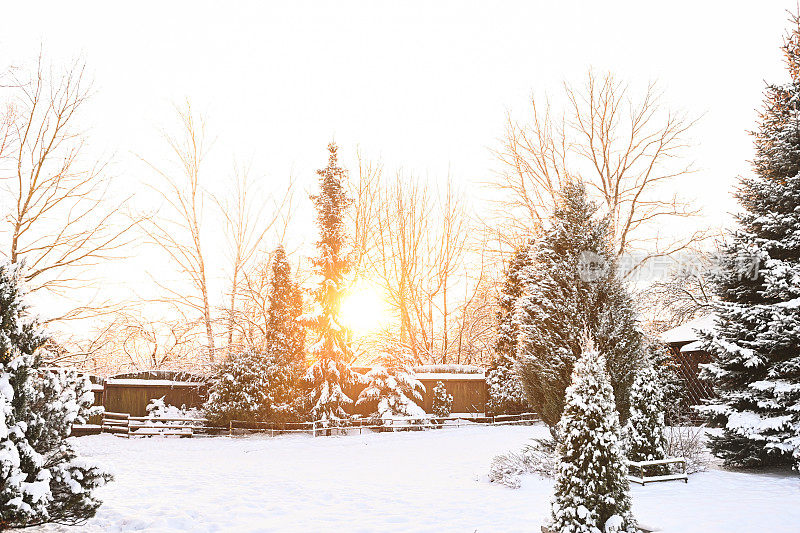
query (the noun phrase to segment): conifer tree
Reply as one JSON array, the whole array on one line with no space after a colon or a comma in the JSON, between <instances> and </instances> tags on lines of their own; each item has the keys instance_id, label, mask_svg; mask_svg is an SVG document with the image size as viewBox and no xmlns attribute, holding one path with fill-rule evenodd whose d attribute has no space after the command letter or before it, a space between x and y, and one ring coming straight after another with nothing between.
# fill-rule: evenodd
<instances>
[{"instance_id":1,"label":"conifer tree","mask_svg":"<svg viewBox=\"0 0 800 533\"><path fill-rule=\"evenodd\" d=\"M303 303L302 292L292 276L291 269L284 248L280 245L276 250L273 260L269 299L269 313L266 331L266 344L275 371L272 377L273 411L273 418L278 417L286 419L297 418L302 410L301 402L301 378L307 369L305 347L305 329L298 321L303 311Z\"/></svg>"},{"instance_id":2,"label":"conifer tree","mask_svg":"<svg viewBox=\"0 0 800 533\"><path fill-rule=\"evenodd\" d=\"M206 416L213 425L224 426L232 421L253 422L265 422L269 420L274 402L272 383L274 367L267 352L251 348L232 351L228 357L215 365L214 377L210 388L208 401L203 405Z\"/></svg>"},{"instance_id":3,"label":"conifer tree","mask_svg":"<svg viewBox=\"0 0 800 533\"><path fill-rule=\"evenodd\" d=\"M766 86L764 108L755 134L754 178L742 178L737 196L743 210L737 217L738 227L721 257L713 279L719 301L716 307L717 322L714 330L704 336L713 358L700 374L714 386L717 396L701 410L724 428L723 435L711 437L711 450L728 465L749 467L793 463L800 469L800 304L800 173L800 19L792 17L793 29L785 40L783 49L790 77L788 83Z\"/></svg>"},{"instance_id":4,"label":"conifer tree","mask_svg":"<svg viewBox=\"0 0 800 533\"><path fill-rule=\"evenodd\" d=\"M361 393L356 404L363 404L375 401L377 405L375 415L381 418L402 417L424 417L425 413L418 403L422 401L422 393L426 390L421 382L417 379L413 369L413 358L409 350L402 346L393 346L386 350L381 359L381 364L375 366L366 374L367 386Z\"/></svg>"},{"instance_id":5,"label":"conifer tree","mask_svg":"<svg viewBox=\"0 0 800 533\"><path fill-rule=\"evenodd\" d=\"M566 402L559 425L559 434L564 435L559 447L560 460L552 507L552 529L560 533L637 532L636 523L632 516L626 467L619 439L619 420L604 358L591 344L586 343L580 358L574 365L571 384L566 391Z\"/></svg>"},{"instance_id":6,"label":"conifer tree","mask_svg":"<svg viewBox=\"0 0 800 533\"><path fill-rule=\"evenodd\" d=\"M486 377L489 399L487 408L494 414L514 414L524 412L528 408L521 382L515 368L518 328L513 316L517 302L524 292L523 274L529 258L528 250L530 242L517 248L506 270L505 281L498 299L498 336L494 347L495 358L487 371Z\"/></svg>"},{"instance_id":7,"label":"conifer tree","mask_svg":"<svg viewBox=\"0 0 800 533\"><path fill-rule=\"evenodd\" d=\"M350 269L350 263L346 248L345 213L351 202L345 191L346 170L338 165L337 146L332 142L328 147L328 166L318 171L320 189L319 194L311 196L316 208L320 237L317 243L318 255L312 261L319 285L315 292L315 309L311 315L303 317L303 323L309 326L316 336L314 344L308 349L312 363L305 376L305 380L311 385L310 400L313 418L324 420L334 420L348 417L346 408L354 403L344 390L363 381L363 377L351 369L350 333L340 321L341 302L346 290L346 277Z\"/></svg>"},{"instance_id":8,"label":"conifer tree","mask_svg":"<svg viewBox=\"0 0 800 533\"><path fill-rule=\"evenodd\" d=\"M208 400L204 407L207 417L215 424L224 425L233 420L248 422L283 421L298 418L300 407L298 403L301 393L300 378L305 370L304 331L298 320L302 311L302 294L291 274L291 270L283 247L277 247L272 263L272 275L270 280L268 297L269 305L264 346L248 348L232 352L228 358L217 365Z\"/></svg>"},{"instance_id":9,"label":"conifer tree","mask_svg":"<svg viewBox=\"0 0 800 533\"><path fill-rule=\"evenodd\" d=\"M630 415L625 430L625 450L628 459L634 461L647 461L664 459L666 442L665 432L663 387L654 368L650 365L646 365L638 371L630 393Z\"/></svg>"},{"instance_id":10,"label":"conifer tree","mask_svg":"<svg viewBox=\"0 0 800 533\"><path fill-rule=\"evenodd\" d=\"M529 404L554 431L563 410L565 390L569 384L574 363L582 354L581 339L587 329L605 358L619 413L627 414L629 393L635 372L643 357L643 336L639 329L631 298L618 274L611 244L608 219L598 217L596 206L587 198L585 187L580 181L565 185L550 226L530 249L530 264L524 270L526 293L520 297L515 318L519 332L517 352L518 368Z\"/></svg>"},{"instance_id":11,"label":"conifer tree","mask_svg":"<svg viewBox=\"0 0 800 533\"><path fill-rule=\"evenodd\" d=\"M20 264L0 264L0 527L25 527L52 522L69 525L80 524L94 515L101 503L93 494L94 489L110 480L111 476L79 458L67 440L74 423L83 423L96 411L91 408L93 400L88 381L73 372L40 370L39 349L47 339L35 319L31 316L20 285Z\"/></svg>"},{"instance_id":12,"label":"conifer tree","mask_svg":"<svg viewBox=\"0 0 800 533\"><path fill-rule=\"evenodd\" d=\"M444 384L442 381L437 381L433 389L432 410L433 414L439 417L446 417L450 416L452 407L453 399L452 395L448 393Z\"/></svg>"}]
</instances>

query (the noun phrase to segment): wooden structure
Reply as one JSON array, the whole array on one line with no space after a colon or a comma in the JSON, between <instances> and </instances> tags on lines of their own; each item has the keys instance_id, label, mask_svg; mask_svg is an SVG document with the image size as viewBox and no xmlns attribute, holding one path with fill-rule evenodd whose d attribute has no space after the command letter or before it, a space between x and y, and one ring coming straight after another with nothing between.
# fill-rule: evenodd
<instances>
[{"instance_id":1,"label":"wooden structure","mask_svg":"<svg viewBox=\"0 0 800 533\"><path fill-rule=\"evenodd\" d=\"M680 457L678 458L668 458L660 460L640 461L627 461L629 471L628 480L632 482L641 484L643 486L647 483L668 481L681 480L688 484L688 477L686 473L686 462L685 458ZM677 464L680 468L680 472L671 474L657 475L646 475L646 469L667 466L673 464ZM629 473L638 469L638 477Z\"/></svg>"},{"instance_id":2,"label":"wooden structure","mask_svg":"<svg viewBox=\"0 0 800 533\"><path fill-rule=\"evenodd\" d=\"M146 408L151 400L163 397L166 404L178 407L184 406L188 408L201 407L207 397L208 385L205 377L182 372L162 371L148 371L138 373L117 375L106 379L103 392L103 401L106 411L128 414L135 417L142 417L147 414Z\"/></svg>"},{"instance_id":3,"label":"wooden structure","mask_svg":"<svg viewBox=\"0 0 800 533\"><path fill-rule=\"evenodd\" d=\"M137 436L167 436L192 437L196 429L205 429L204 424L208 421L204 419L186 418L165 418L133 417L126 413L105 412L103 418L102 431L126 437Z\"/></svg>"},{"instance_id":4,"label":"wooden structure","mask_svg":"<svg viewBox=\"0 0 800 533\"><path fill-rule=\"evenodd\" d=\"M206 377L182 372L160 371L141 372L117 375L103 380L99 378L93 379L92 389L95 395L95 404L104 406L107 413L123 413L135 419L147 416L146 408L151 400L163 397L165 404L189 408L201 408L207 398L209 383ZM425 388L421 405L427 413L431 412L434 386L441 380L449 394L453 396L452 414L479 416L485 414L488 392L483 369L474 367L447 365L459 371L441 372L418 372L417 377ZM353 407L353 414L368 416L374 412L375 405L363 404ZM358 398L365 385L357 385L345 391L354 400ZM91 424L102 425L106 422L99 418ZM358 368L359 372L366 373L369 368Z\"/></svg>"},{"instance_id":5,"label":"wooden structure","mask_svg":"<svg viewBox=\"0 0 800 533\"><path fill-rule=\"evenodd\" d=\"M464 365L448 365L441 367L431 365L420 367L416 370L416 376L426 390L422 393L421 406L426 413L432 413L433 390L437 382L441 381L449 394L453 397L451 412L455 414L462 414L481 415L485 413L488 400L488 389L485 379L485 374L483 368ZM375 403L366 403L353 407L353 414L368 416L375 411ZM366 385L356 385L345 391L353 401L357 398ZM368 368L353 368L364 375L371 369ZM451 371L440 371L432 372L427 370L447 370Z\"/></svg>"},{"instance_id":6,"label":"wooden structure","mask_svg":"<svg viewBox=\"0 0 800 533\"><path fill-rule=\"evenodd\" d=\"M711 355L703 349L703 344L700 337L700 332L709 331L713 326L715 320L714 315L707 315L662 333L659 337L668 347L674 361L677 365L679 375L685 382L688 396L687 400L690 405L700 405L704 399L712 398L714 394L711 385L699 379L699 365L711 362Z\"/></svg>"}]
</instances>

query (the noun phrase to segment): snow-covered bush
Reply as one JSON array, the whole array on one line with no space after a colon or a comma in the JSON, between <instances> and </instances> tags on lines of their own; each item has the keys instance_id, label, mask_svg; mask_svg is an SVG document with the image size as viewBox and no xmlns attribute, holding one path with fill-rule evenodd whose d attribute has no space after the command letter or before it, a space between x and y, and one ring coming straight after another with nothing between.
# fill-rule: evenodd
<instances>
[{"instance_id":1,"label":"snow-covered bush","mask_svg":"<svg viewBox=\"0 0 800 533\"><path fill-rule=\"evenodd\" d=\"M228 358L217 365L208 400L204 407L208 419L213 424L224 425L233 420L248 422L260 422L293 420L302 417L304 409L300 404L303 393L300 381L305 369L304 330L297 320L302 310L302 296L291 275L291 270L283 248L278 246L273 261L269 292L269 317L263 327L265 332L263 346L234 351Z\"/></svg>"},{"instance_id":2,"label":"snow-covered bush","mask_svg":"<svg viewBox=\"0 0 800 533\"><path fill-rule=\"evenodd\" d=\"M166 418L185 418L198 419L203 418L203 411L197 408L187 408L184 404L179 407L165 403L165 397L151 399L146 407L147 415L151 419Z\"/></svg>"},{"instance_id":3,"label":"snow-covered bush","mask_svg":"<svg viewBox=\"0 0 800 533\"><path fill-rule=\"evenodd\" d=\"M375 415L381 418L404 417L415 417L424 418L426 414L417 402L422 400L422 394L425 389L412 370L413 362L411 355L402 347L394 347L386 351L381 358L381 364L374 367L367 373L366 378L368 383L366 388L362 391L356 404L363 404L369 402L377 402Z\"/></svg>"},{"instance_id":4,"label":"snow-covered bush","mask_svg":"<svg viewBox=\"0 0 800 533\"><path fill-rule=\"evenodd\" d=\"M492 415L517 414L525 412L529 410L521 381L512 361L504 357L499 357L493 362L486 375L487 390L488 396L487 409Z\"/></svg>"},{"instance_id":5,"label":"snow-covered bush","mask_svg":"<svg viewBox=\"0 0 800 533\"><path fill-rule=\"evenodd\" d=\"M492 461L489 472L489 481L513 488L520 488L520 476L526 474L535 474L545 477L551 478L555 477L558 471L559 460L557 452L557 443L551 439L534 439L532 443L524 446L520 452L510 452L496 456Z\"/></svg>"},{"instance_id":6,"label":"snow-covered bush","mask_svg":"<svg viewBox=\"0 0 800 533\"><path fill-rule=\"evenodd\" d=\"M632 461L641 461L660 460L665 458L665 431L663 389L656 372L651 366L647 365L638 371L631 390L630 409L630 415L624 431L625 439L625 451L628 459Z\"/></svg>"},{"instance_id":7,"label":"snow-covered bush","mask_svg":"<svg viewBox=\"0 0 800 533\"><path fill-rule=\"evenodd\" d=\"M566 391L566 402L558 430L562 438L559 448L560 461L552 508L552 529L560 533L619 532L636 533L636 523L632 515L626 467L619 437L620 427L604 358L588 341L584 346L582 357L574 365L571 384Z\"/></svg>"},{"instance_id":8,"label":"snow-covered bush","mask_svg":"<svg viewBox=\"0 0 800 533\"><path fill-rule=\"evenodd\" d=\"M668 457L682 457L686 459L686 472L690 474L707 470L711 464L713 459L706 445L705 429L701 427L685 426L668 426L665 431L666 442L665 447L665 452Z\"/></svg>"},{"instance_id":9,"label":"snow-covered bush","mask_svg":"<svg viewBox=\"0 0 800 533\"><path fill-rule=\"evenodd\" d=\"M93 399L88 379L79 377L75 372L39 369L39 351L46 339L38 324L30 315L20 287L19 265L0 264L0 529L11 527L27 527L44 523L79 524L92 517L101 503L93 494L93 490L111 480L111 476L78 456L67 439L74 423L83 423L96 411L92 407Z\"/></svg>"},{"instance_id":10,"label":"snow-covered bush","mask_svg":"<svg viewBox=\"0 0 800 533\"><path fill-rule=\"evenodd\" d=\"M239 352L235 352L216 366L215 377L210 387L208 400L204 405L205 413L211 424L226 426L232 420L247 422L262 422L268 420L274 403L272 377L275 371L275 366L269 355L251 350L246 350Z\"/></svg>"},{"instance_id":11,"label":"snow-covered bush","mask_svg":"<svg viewBox=\"0 0 800 533\"><path fill-rule=\"evenodd\" d=\"M444 384L442 381L437 381L433 390L432 407L432 411L435 416L444 418L450 416L451 412L453 399L452 395L448 393Z\"/></svg>"}]
</instances>

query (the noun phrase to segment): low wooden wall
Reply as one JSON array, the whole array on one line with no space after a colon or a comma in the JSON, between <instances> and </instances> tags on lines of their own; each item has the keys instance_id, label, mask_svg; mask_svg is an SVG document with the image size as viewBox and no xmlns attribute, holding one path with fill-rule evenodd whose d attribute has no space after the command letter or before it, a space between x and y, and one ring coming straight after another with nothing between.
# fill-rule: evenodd
<instances>
[{"instance_id":1,"label":"low wooden wall","mask_svg":"<svg viewBox=\"0 0 800 533\"><path fill-rule=\"evenodd\" d=\"M141 378L131 374L106 379L103 391L96 390L96 404L104 406L106 411L112 412L127 413L133 416L145 416L147 406L151 400L163 397L166 404L180 407L184 405L188 408L201 408L208 395L208 383L204 381L187 381ZM425 388L421 405L427 413L431 412L434 387L438 381L442 381L448 393L453 396L452 413L485 413L488 396L487 386L483 374L465 374L449 373L445 374L421 373L416 376ZM352 413L365 416L373 413L376 407L374 402L352 407ZM344 392L355 401L365 386L360 384Z\"/></svg>"},{"instance_id":2,"label":"low wooden wall","mask_svg":"<svg viewBox=\"0 0 800 533\"><path fill-rule=\"evenodd\" d=\"M453 373L443 374L421 373L416 376L425 388L420 404L427 414L432 412L433 390L438 381L442 381L448 393L453 396L452 413L485 413L488 397L488 391L486 382L483 374L459 374ZM353 408L353 413L364 416L372 414L376 408L375 401L358 405ZM355 401L365 386L357 385L344 392Z\"/></svg>"},{"instance_id":3,"label":"low wooden wall","mask_svg":"<svg viewBox=\"0 0 800 533\"><path fill-rule=\"evenodd\" d=\"M193 381L165 379L148 379L150 376L144 378L127 376L122 377L108 378L105 383L102 401L106 411L127 413L133 416L145 416L147 406L151 400L163 397L166 404L178 407L182 406L200 408L207 398L208 390L208 384L204 381L197 380ZM175 376L180 378L185 376ZM157 375L153 377L162 377Z\"/></svg>"}]
</instances>

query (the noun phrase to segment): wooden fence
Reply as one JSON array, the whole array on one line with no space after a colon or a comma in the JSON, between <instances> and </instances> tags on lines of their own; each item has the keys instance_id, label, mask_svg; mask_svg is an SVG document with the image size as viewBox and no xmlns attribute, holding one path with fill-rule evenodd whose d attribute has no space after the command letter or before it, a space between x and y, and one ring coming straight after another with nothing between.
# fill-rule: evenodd
<instances>
[{"instance_id":1,"label":"wooden fence","mask_svg":"<svg viewBox=\"0 0 800 533\"><path fill-rule=\"evenodd\" d=\"M529 425L539 421L538 416L532 413L486 417L482 416L467 417L461 416L413 418L409 417L379 418L358 418L338 420L321 420L297 423L284 423L231 421L227 427L209 426L206 418L164 418L134 417L126 413L107 412L103 415L102 432L128 437L135 436L170 436L191 437L198 434L213 435L226 435L231 437L244 436L256 433L274 435L304 433L314 437L323 436L361 434L365 431L375 432L418 431L434 429L449 429L480 425Z\"/></svg>"}]
</instances>

